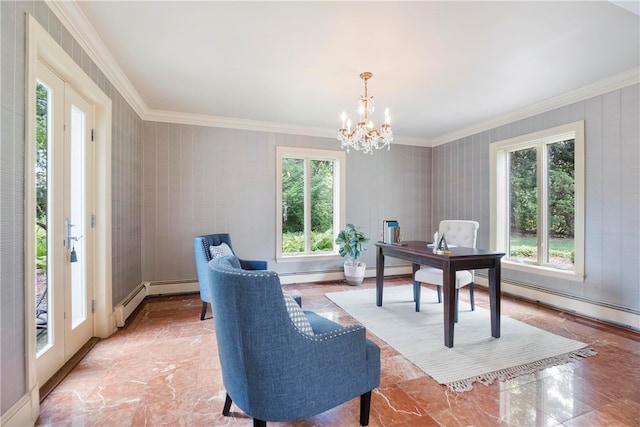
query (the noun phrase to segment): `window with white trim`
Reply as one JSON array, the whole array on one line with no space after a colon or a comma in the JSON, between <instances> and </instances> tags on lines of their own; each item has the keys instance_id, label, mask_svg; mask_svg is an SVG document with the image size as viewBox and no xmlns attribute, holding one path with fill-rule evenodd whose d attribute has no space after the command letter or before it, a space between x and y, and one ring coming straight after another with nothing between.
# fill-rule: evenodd
<instances>
[{"instance_id":1,"label":"window with white trim","mask_svg":"<svg viewBox=\"0 0 640 427\"><path fill-rule=\"evenodd\" d=\"M334 257L338 255L337 247L334 242L344 220L345 166L345 155L344 151L323 150L288 147L276 147L277 171L277 215L277 250L277 261L312 259L320 257Z\"/></svg>"},{"instance_id":2,"label":"window with white trim","mask_svg":"<svg viewBox=\"0 0 640 427\"><path fill-rule=\"evenodd\" d=\"M505 252L503 267L516 269L578 281L584 281L584 121L572 123L490 144L491 202L491 244L493 249Z\"/></svg>"}]
</instances>

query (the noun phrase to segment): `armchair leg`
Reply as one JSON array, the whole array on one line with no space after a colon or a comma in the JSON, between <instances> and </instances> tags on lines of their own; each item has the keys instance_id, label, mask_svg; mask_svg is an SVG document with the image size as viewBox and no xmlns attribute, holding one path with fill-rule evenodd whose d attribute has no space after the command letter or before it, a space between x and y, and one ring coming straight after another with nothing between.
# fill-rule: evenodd
<instances>
[{"instance_id":1,"label":"armchair leg","mask_svg":"<svg viewBox=\"0 0 640 427\"><path fill-rule=\"evenodd\" d=\"M437 290L438 303L442 303L441 288L441 286L436 286Z\"/></svg>"},{"instance_id":2,"label":"armchair leg","mask_svg":"<svg viewBox=\"0 0 640 427\"><path fill-rule=\"evenodd\" d=\"M205 316L207 311L207 307L208 303L207 302L203 302L202 311L201 310L201 315L200 319L201 321L205 319Z\"/></svg>"},{"instance_id":3,"label":"armchair leg","mask_svg":"<svg viewBox=\"0 0 640 427\"><path fill-rule=\"evenodd\" d=\"M371 401L372 391L370 391L361 395L360 414L360 424L363 426L367 426L369 423L370 409L370 405Z\"/></svg>"},{"instance_id":4,"label":"armchair leg","mask_svg":"<svg viewBox=\"0 0 640 427\"><path fill-rule=\"evenodd\" d=\"M253 421L253 426L256 427L266 427L267 424L266 421L259 420L254 418Z\"/></svg>"},{"instance_id":5,"label":"armchair leg","mask_svg":"<svg viewBox=\"0 0 640 427\"><path fill-rule=\"evenodd\" d=\"M222 414L225 416L229 416L230 412L230 408L232 403L232 400L228 394L227 392L225 402Z\"/></svg>"},{"instance_id":6,"label":"armchair leg","mask_svg":"<svg viewBox=\"0 0 640 427\"><path fill-rule=\"evenodd\" d=\"M475 310L474 297L474 284L472 281L469 286L470 298L470 303L472 312L473 311Z\"/></svg>"}]
</instances>

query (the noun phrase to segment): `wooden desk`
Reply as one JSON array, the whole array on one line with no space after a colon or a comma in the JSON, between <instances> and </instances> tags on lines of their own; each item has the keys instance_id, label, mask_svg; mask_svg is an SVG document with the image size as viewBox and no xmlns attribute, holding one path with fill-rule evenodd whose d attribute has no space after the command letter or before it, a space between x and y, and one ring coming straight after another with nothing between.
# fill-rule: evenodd
<instances>
[{"instance_id":1,"label":"wooden desk","mask_svg":"<svg viewBox=\"0 0 640 427\"><path fill-rule=\"evenodd\" d=\"M376 305L382 307L385 256L395 257L412 262L414 274L423 264L443 270L444 318L444 345L449 348L453 347L455 298L455 271L489 268L489 286L491 321L491 335L496 338L500 338L500 297L501 259L505 254L481 249L458 247L450 248L451 253L446 255L438 255L429 247L427 242L415 241L407 241L405 246L391 245L377 242L377 261L376 265L377 279ZM420 283L414 281L414 295L416 311L420 310Z\"/></svg>"}]
</instances>

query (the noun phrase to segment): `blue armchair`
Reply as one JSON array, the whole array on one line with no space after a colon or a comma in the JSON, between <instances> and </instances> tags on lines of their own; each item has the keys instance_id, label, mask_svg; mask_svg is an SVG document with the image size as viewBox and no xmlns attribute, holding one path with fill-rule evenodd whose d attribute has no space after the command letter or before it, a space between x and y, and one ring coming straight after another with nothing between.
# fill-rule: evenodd
<instances>
[{"instance_id":1,"label":"blue armchair","mask_svg":"<svg viewBox=\"0 0 640 427\"><path fill-rule=\"evenodd\" d=\"M227 244L233 253L230 235L227 233L218 233L194 237L194 246L195 260L200 291L200 297L203 303L200 320L204 320L206 313L208 304L211 304L212 300L210 288L207 284L209 280L208 269L207 263L213 259L210 250L210 246L218 246L222 243ZM242 268L246 270L267 270L267 261L240 260Z\"/></svg>"},{"instance_id":2,"label":"blue armchair","mask_svg":"<svg viewBox=\"0 0 640 427\"><path fill-rule=\"evenodd\" d=\"M366 329L360 325L344 327L312 312L304 311L304 317L314 332L304 333L288 310L277 273L270 271L244 271L234 256L216 258L209 263L209 284L213 298L216 335L224 385L227 393L223 414L228 416L232 402L254 419L254 426L266 426L266 421L281 422L311 417L360 396L360 425L368 425L372 390L380 384L380 348L365 337Z\"/></svg>"}]
</instances>

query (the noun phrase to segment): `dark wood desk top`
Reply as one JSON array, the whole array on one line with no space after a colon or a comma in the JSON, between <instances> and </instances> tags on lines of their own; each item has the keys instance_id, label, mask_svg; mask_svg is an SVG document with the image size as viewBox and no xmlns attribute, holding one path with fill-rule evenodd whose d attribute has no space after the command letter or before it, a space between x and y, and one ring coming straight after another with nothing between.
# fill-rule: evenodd
<instances>
[{"instance_id":1,"label":"dark wood desk top","mask_svg":"<svg viewBox=\"0 0 640 427\"><path fill-rule=\"evenodd\" d=\"M466 257L475 255L490 256L504 256L504 252L499 252L491 251L487 249L467 248L461 246L449 247L451 254L436 254L433 250L433 246L427 246L431 243L417 240L409 240L411 241L406 241L401 245L392 245L381 242L376 242L376 246L383 246L386 248L391 248L405 252L413 252L420 255L427 255L437 257L445 257L454 258L463 256Z\"/></svg>"},{"instance_id":2,"label":"dark wood desk top","mask_svg":"<svg viewBox=\"0 0 640 427\"><path fill-rule=\"evenodd\" d=\"M419 263L426 258L428 258L434 261L438 260L442 262L455 262L463 259L467 262L471 262L475 259L487 260L488 259L502 258L505 254L501 252L492 251L483 249L463 247L449 247L451 253L445 254L438 254L434 252L434 248L428 246L429 242L417 241L406 241L401 245L386 244L382 242L376 242L375 245L383 250L383 254L394 257L393 253L400 254L400 258Z\"/></svg>"}]
</instances>

